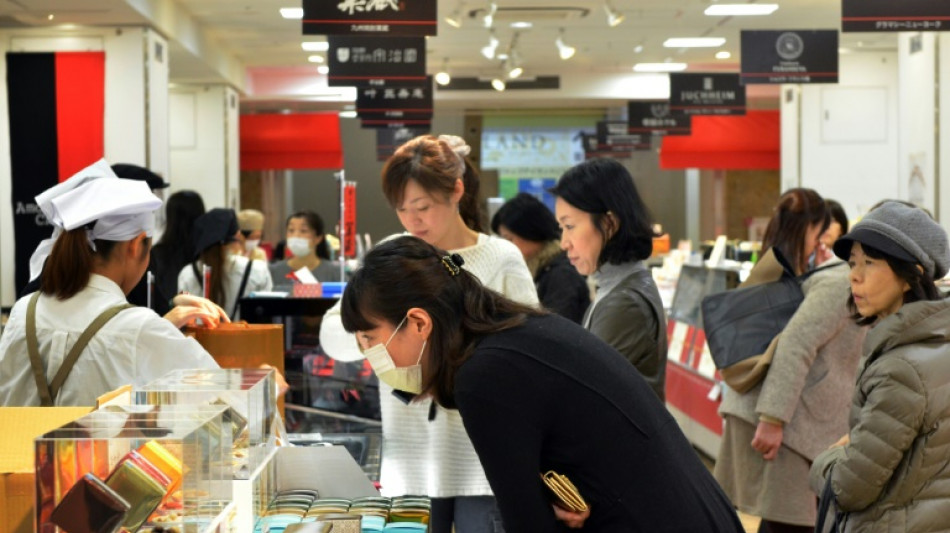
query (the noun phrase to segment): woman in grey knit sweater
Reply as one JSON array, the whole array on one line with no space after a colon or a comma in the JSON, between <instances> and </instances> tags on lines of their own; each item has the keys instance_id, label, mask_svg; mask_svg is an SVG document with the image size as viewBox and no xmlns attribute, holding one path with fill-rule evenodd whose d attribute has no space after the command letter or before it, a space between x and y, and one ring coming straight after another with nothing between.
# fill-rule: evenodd
<instances>
[{"instance_id":1,"label":"woman in grey knit sweater","mask_svg":"<svg viewBox=\"0 0 950 533\"><path fill-rule=\"evenodd\" d=\"M814 527L817 511L815 494L808 485L809 466L817 455L838 439L847 426L848 407L866 329L851 321L847 303L850 292L847 266L836 257L821 264L825 269L809 277L803 285L804 301L781 334L766 379L743 395L727 388L720 410L725 420L724 434L715 471L716 477L739 510L762 518L759 532L810 532ZM793 188L781 196L762 243L767 252L753 270L748 282L769 276L763 272L778 267L771 248L778 248L799 275L806 270L809 256L817 249L820 256L828 252L818 244L818 238L830 222L824 202L814 190Z\"/></svg>"}]
</instances>

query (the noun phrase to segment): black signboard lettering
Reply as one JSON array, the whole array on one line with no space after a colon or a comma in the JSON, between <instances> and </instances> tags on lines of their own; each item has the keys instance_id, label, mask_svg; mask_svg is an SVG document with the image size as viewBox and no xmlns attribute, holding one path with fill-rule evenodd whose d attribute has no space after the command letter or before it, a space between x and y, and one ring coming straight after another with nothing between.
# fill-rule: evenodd
<instances>
[{"instance_id":1,"label":"black signboard lettering","mask_svg":"<svg viewBox=\"0 0 950 533\"><path fill-rule=\"evenodd\" d=\"M356 109L361 118L381 118L385 117L400 118L431 118L433 110L432 82L430 78L425 85L414 87L360 87L357 92Z\"/></svg>"},{"instance_id":2,"label":"black signboard lettering","mask_svg":"<svg viewBox=\"0 0 950 533\"><path fill-rule=\"evenodd\" d=\"M668 101L648 100L628 101L628 131L632 134L677 135L689 135L691 131L691 117L681 112L671 110Z\"/></svg>"},{"instance_id":3,"label":"black signboard lettering","mask_svg":"<svg viewBox=\"0 0 950 533\"><path fill-rule=\"evenodd\" d=\"M888 32L911 31L950 31L950 3L946 0L842 0L842 32L866 32L875 31Z\"/></svg>"},{"instance_id":4,"label":"black signboard lettering","mask_svg":"<svg viewBox=\"0 0 950 533\"><path fill-rule=\"evenodd\" d=\"M741 33L741 80L743 84L823 83L838 83L838 30L741 31Z\"/></svg>"},{"instance_id":5,"label":"black signboard lettering","mask_svg":"<svg viewBox=\"0 0 950 533\"><path fill-rule=\"evenodd\" d=\"M746 106L745 87L739 83L739 74L721 73L670 73L670 109L691 115L744 115Z\"/></svg>"},{"instance_id":6,"label":"black signboard lettering","mask_svg":"<svg viewBox=\"0 0 950 533\"><path fill-rule=\"evenodd\" d=\"M651 139L649 135L633 134L629 133L629 124L625 121L599 121L596 126L597 130L595 151L612 151L617 152L637 150L649 150L651 147Z\"/></svg>"},{"instance_id":7,"label":"black signboard lettering","mask_svg":"<svg viewBox=\"0 0 950 533\"><path fill-rule=\"evenodd\" d=\"M376 135L377 139L376 150L378 161L385 161L392 156L396 149L413 138L429 133L429 128L396 128L376 129Z\"/></svg>"},{"instance_id":8,"label":"black signboard lettering","mask_svg":"<svg viewBox=\"0 0 950 533\"><path fill-rule=\"evenodd\" d=\"M431 129L431 119L406 119L384 118L378 119L361 119L361 127L368 129L388 128L392 129L409 128L424 129L428 130Z\"/></svg>"},{"instance_id":9,"label":"black signboard lettering","mask_svg":"<svg viewBox=\"0 0 950 533\"><path fill-rule=\"evenodd\" d=\"M377 88L399 86L421 86L426 83L425 60L425 37L398 37L382 39L365 37L331 36L327 37L329 45L328 58L329 73L328 78L328 86L369 86Z\"/></svg>"},{"instance_id":10,"label":"black signboard lettering","mask_svg":"<svg viewBox=\"0 0 950 533\"><path fill-rule=\"evenodd\" d=\"M403 36L424 36L437 34L437 17L436 0L303 0L303 34L334 35Z\"/></svg>"}]
</instances>

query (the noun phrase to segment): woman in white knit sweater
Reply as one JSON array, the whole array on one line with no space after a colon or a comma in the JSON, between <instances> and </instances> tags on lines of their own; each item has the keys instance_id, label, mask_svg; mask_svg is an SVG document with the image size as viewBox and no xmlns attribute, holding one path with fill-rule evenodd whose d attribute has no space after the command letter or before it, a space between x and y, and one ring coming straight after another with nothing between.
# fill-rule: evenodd
<instances>
[{"instance_id":1,"label":"woman in white knit sweater","mask_svg":"<svg viewBox=\"0 0 950 533\"><path fill-rule=\"evenodd\" d=\"M470 149L461 138L450 136L422 136L409 141L398 149L385 165L382 178L383 191L407 232L441 249L449 250L464 257L464 268L476 276L482 284L518 302L537 306L538 300L532 277L518 249L511 242L483 233L478 208L478 176L466 158ZM427 400L405 404L391 394L392 388L380 382L380 393L384 440L380 488L385 495L422 494L433 498L430 528L431 533L449 533L454 524L456 533L492 533L501 531L501 520L490 487L457 411L444 409ZM362 358L354 337L343 330L337 305L325 314L321 329L321 346L334 359L350 361Z\"/></svg>"}]
</instances>

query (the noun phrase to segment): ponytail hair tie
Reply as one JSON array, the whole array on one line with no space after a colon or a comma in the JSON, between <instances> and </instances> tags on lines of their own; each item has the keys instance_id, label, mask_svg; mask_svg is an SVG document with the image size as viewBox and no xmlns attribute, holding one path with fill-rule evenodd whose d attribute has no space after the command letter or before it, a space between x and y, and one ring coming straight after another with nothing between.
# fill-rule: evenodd
<instances>
[{"instance_id":1,"label":"ponytail hair tie","mask_svg":"<svg viewBox=\"0 0 950 533\"><path fill-rule=\"evenodd\" d=\"M452 254L441 257L441 261L443 265L449 272L450 276L455 277L460 273L461 267L464 263L464 259L457 253Z\"/></svg>"}]
</instances>

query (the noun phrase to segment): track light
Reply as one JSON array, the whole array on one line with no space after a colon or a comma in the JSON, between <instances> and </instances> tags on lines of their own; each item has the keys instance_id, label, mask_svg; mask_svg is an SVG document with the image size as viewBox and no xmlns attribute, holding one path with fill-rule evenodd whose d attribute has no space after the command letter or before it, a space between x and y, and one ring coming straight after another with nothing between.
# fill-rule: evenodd
<instances>
[{"instance_id":1,"label":"track light","mask_svg":"<svg viewBox=\"0 0 950 533\"><path fill-rule=\"evenodd\" d=\"M513 58L507 61L504 67L506 74L509 79L515 79L519 77L523 74L524 70Z\"/></svg>"},{"instance_id":2,"label":"track light","mask_svg":"<svg viewBox=\"0 0 950 533\"><path fill-rule=\"evenodd\" d=\"M498 7L496 2L491 2L487 11L487 13L483 18L483 23L485 28L492 28L494 20L494 16L497 11L497 7Z\"/></svg>"},{"instance_id":3,"label":"track light","mask_svg":"<svg viewBox=\"0 0 950 533\"><path fill-rule=\"evenodd\" d=\"M572 46L565 44L563 40L563 36L564 30L562 28L555 42L559 53L560 58L563 60L567 60L573 57L576 52L576 48Z\"/></svg>"},{"instance_id":4,"label":"track light","mask_svg":"<svg viewBox=\"0 0 950 533\"><path fill-rule=\"evenodd\" d=\"M610 6L609 2L604 2L604 9L607 16L607 22L610 27L615 27L622 23L625 19L625 15L614 9Z\"/></svg>"},{"instance_id":5,"label":"track light","mask_svg":"<svg viewBox=\"0 0 950 533\"><path fill-rule=\"evenodd\" d=\"M495 78L491 80L491 85L497 92L502 92L506 89L506 85L504 81L500 78Z\"/></svg>"},{"instance_id":6,"label":"track light","mask_svg":"<svg viewBox=\"0 0 950 533\"><path fill-rule=\"evenodd\" d=\"M460 2L456 8L452 13L448 15L444 18L445 22L452 26L459 29L462 25L462 20L463 3Z\"/></svg>"},{"instance_id":7,"label":"track light","mask_svg":"<svg viewBox=\"0 0 950 533\"><path fill-rule=\"evenodd\" d=\"M490 60L495 58L496 51L500 43L498 39L495 36L493 30L490 34L489 44L481 49L481 53L485 58Z\"/></svg>"},{"instance_id":8,"label":"track light","mask_svg":"<svg viewBox=\"0 0 950 533\"><path fill-rule=\"evenodd\" d=\"M434 78L437 84L444 86L451 84L451 76L448 70L448 60L446 57L443 62L442 69L436 73Z\"/></svg>"}]
</instances>

